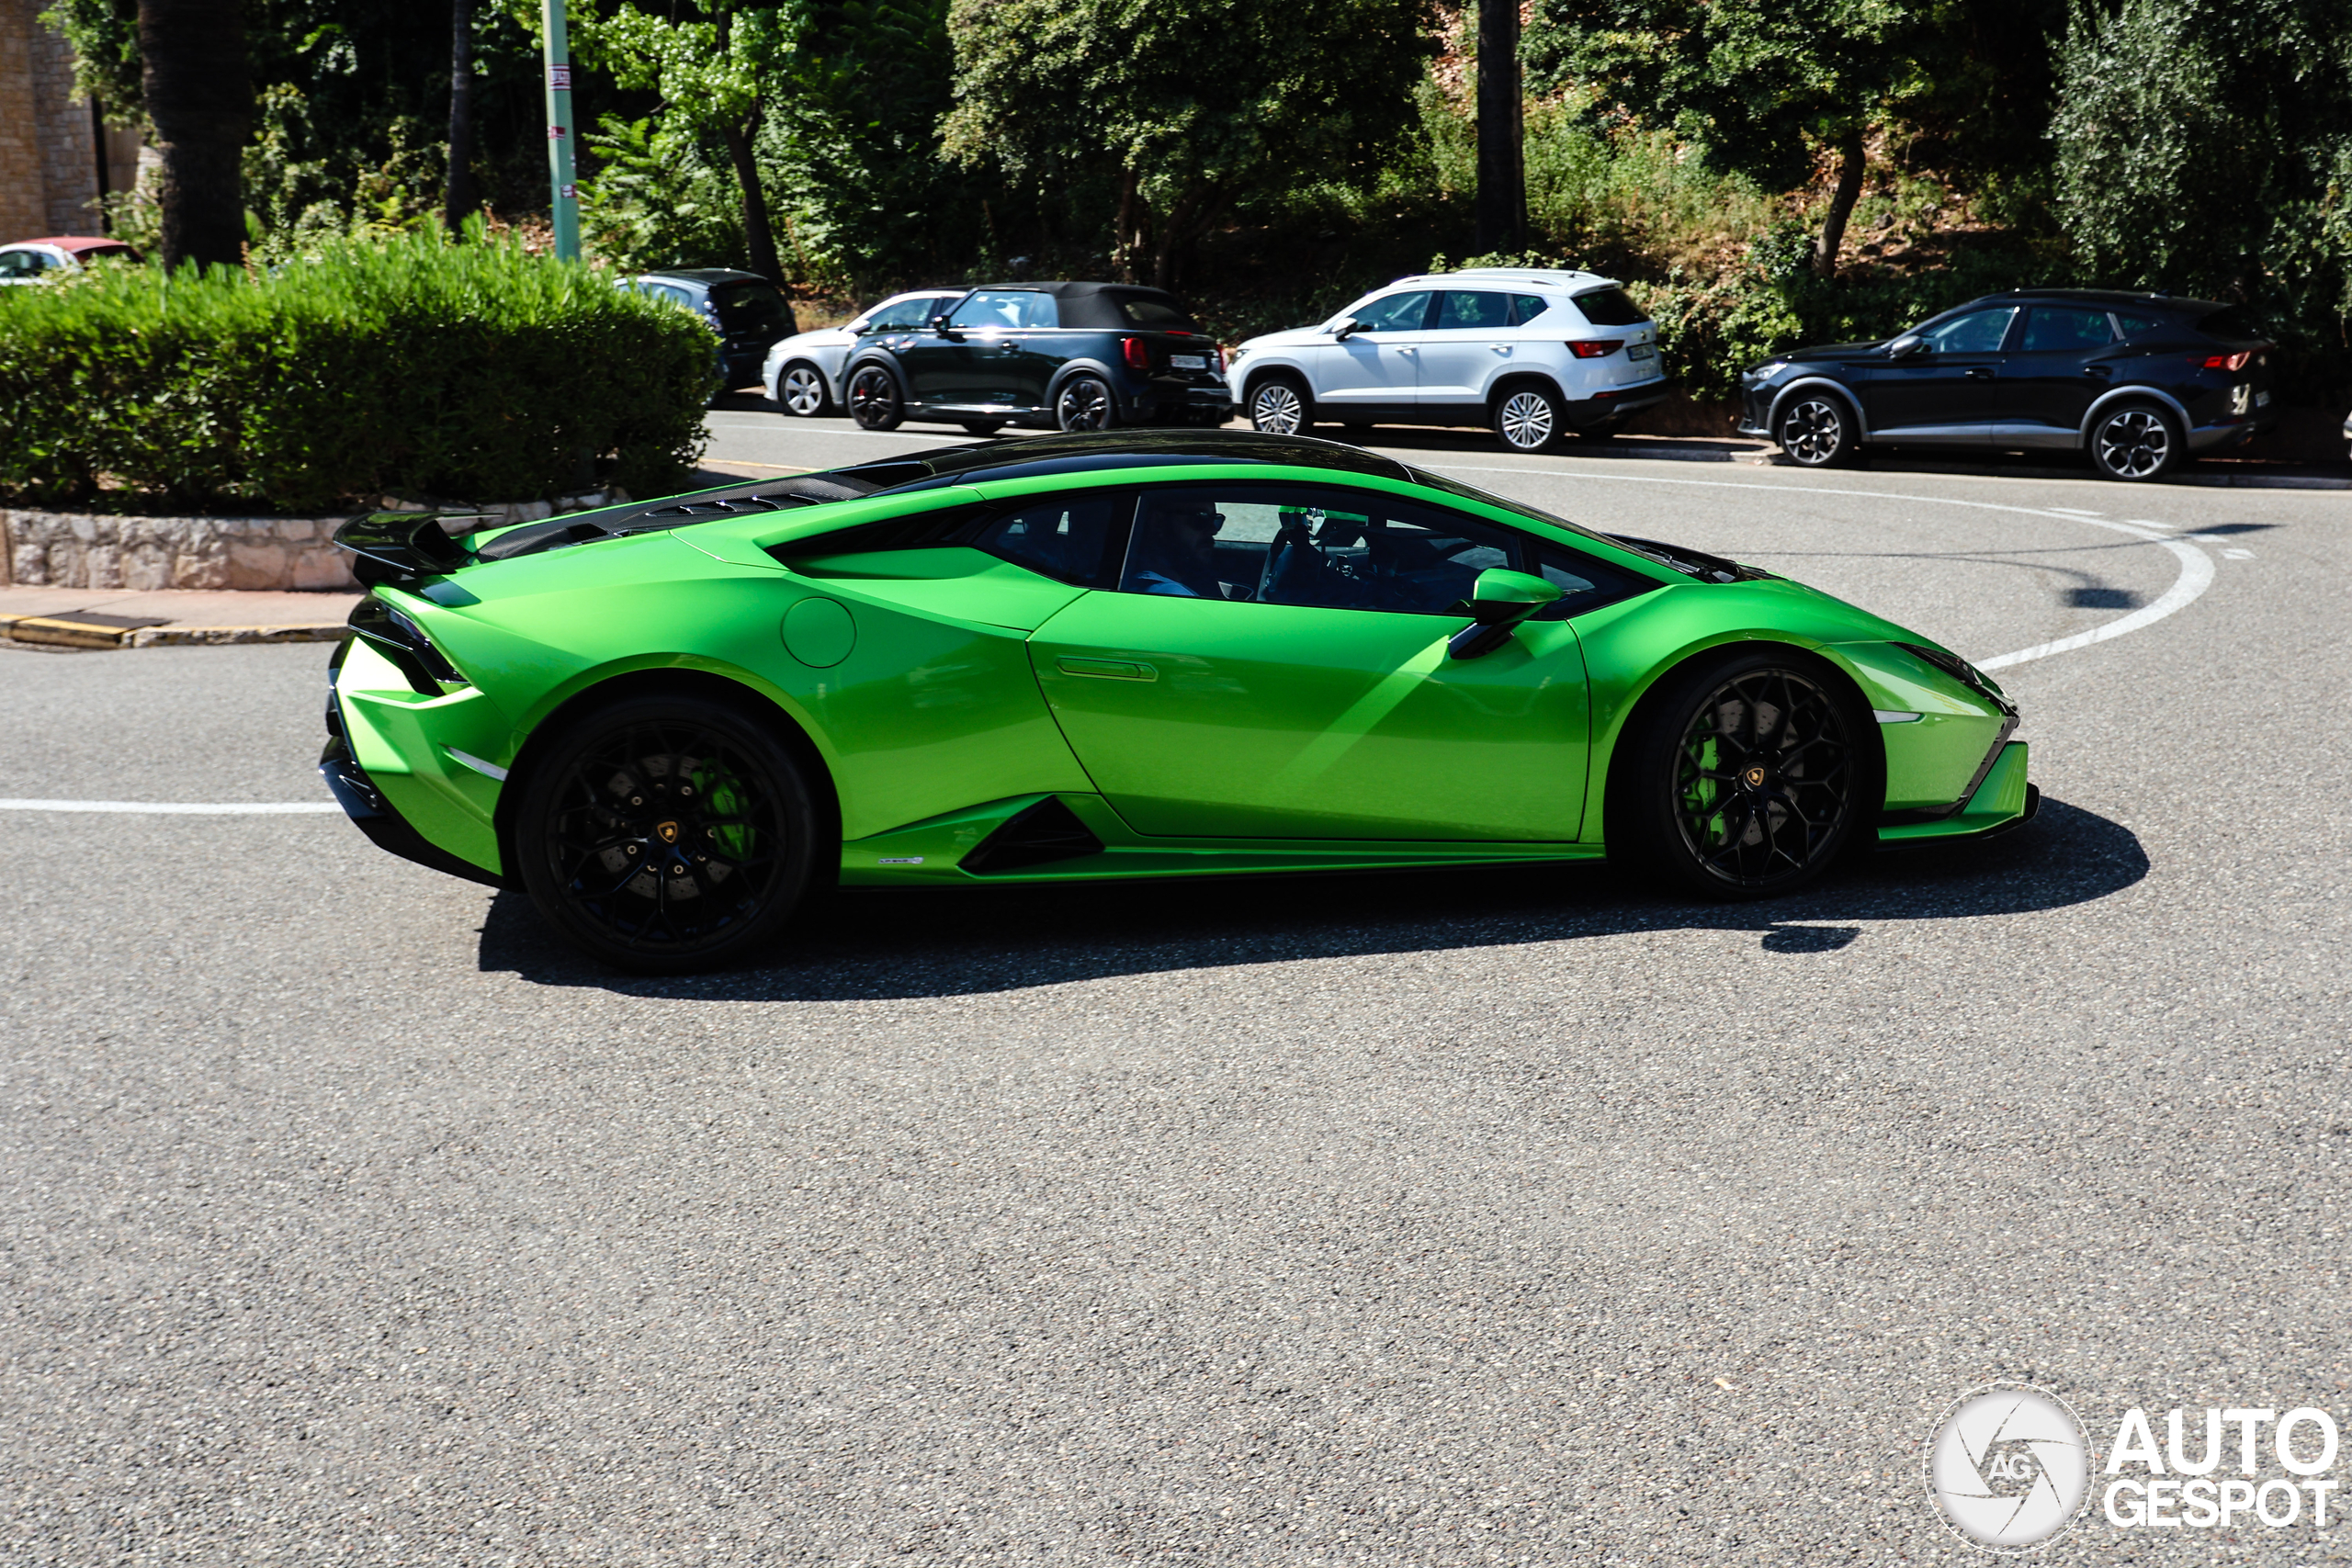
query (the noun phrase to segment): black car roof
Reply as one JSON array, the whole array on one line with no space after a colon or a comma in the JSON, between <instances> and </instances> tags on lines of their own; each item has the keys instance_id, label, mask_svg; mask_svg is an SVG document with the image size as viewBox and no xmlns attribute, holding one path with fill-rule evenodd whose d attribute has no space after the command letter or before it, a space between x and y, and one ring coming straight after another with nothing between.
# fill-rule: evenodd
<instances>
[{"instance_id":1,"label":"black car roof","mask_svg":"<svg viewBox=\"0 0 2352 1568\"><path fill-rule=\"evenodd\" d=\"M2187 313L2205 313L2227 308L2218 302L2145 292L2047 288L2016 289L1984 297L1971 304L1997 300L2055 300L2118 307L2151 307Z\"/></svg>"},{"instance_id":2,"label":"black car roof","mask_svg":"<svg viewBox=\"0 0 2352 1568\"><path fill-rule=\"evenodd\" d=\"M1317 468L1397 479L1412 478L1405 465L1345 444L1309 437L1216 430L1147 430L1064 434L947 447L830 470L825 478L871 486L877 491L1066 473L1073 475L1115 468L1191 464L1260 463Z\"/></svg>"},{"instance_id":3,"label":"black car roof","mask_svg":"<svg viewBox=\"0 0 2352 1568\"><path fill-rule=\"evenodd\" d=\"M707 288L728 283L743 282L765 284L772 281L757 274L725 268L694 268L690 269L659 269L642 273L640 276L693 283Z\"/></svg>"},{"instance_id":4,"label":"black car roof","mask_svg":"<svg viewBox=\"0 0 2352 1568\"><path fill-rule=\"evenodd\" d=\"M1174 296L1167 291L1147 286L1118 283L1078 281L1007 281L973 286L973 291L1035 291L1058 299L1080 298L1110 291L1173 299Z\"/></svg>"}]
</instances>

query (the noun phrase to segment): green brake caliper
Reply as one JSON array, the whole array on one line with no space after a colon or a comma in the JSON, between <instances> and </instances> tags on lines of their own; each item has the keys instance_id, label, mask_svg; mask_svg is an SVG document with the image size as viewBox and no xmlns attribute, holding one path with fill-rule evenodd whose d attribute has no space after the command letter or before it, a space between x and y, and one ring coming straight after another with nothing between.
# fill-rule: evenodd
<instances>
[{"instance_id":1,"label":"green brake caliper","mask_svg":"<svg viewBox=\"0 0 2352 1568\"><path fill-rule=\"evenodd\" d=\"M736 817L742 812L743 801L739 782L729 773L706 765L694 773L693 779L709 814L715 817ZM740 863L750 858L756 840L756 830L741 823L712 829L711 840L722 855Z\"/></svg>"}]
</instances>

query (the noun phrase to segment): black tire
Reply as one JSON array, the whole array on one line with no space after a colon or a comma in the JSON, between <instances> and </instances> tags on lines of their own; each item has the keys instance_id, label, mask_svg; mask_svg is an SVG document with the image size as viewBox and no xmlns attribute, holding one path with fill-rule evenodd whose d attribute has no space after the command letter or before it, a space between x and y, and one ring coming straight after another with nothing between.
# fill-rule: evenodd
<instances>
[{"instance_id":1,"label":"black tire","mask_svg":"<svg viewBox=\"0 0 2352 1568\"><path fill-rule=\"evenodd\" d=\"M2160 405L2150 401L2128 401L2108 408L2093 423L2087 446L2093 464L2105 478L2132 482L2144 482L2161 478L2179 463L2186 444L2174 416Z\"/></svg>"},{"instance_id":2,"label":"black tire","mask_svg":"<svg viewBox=\"0 0 2352 1568\"><path fill-rule=\"evenodd\" d=\"M1688 889L1725 900L1761 898L1792 893L1819 877L1875 817L1878 770L1869 714L1833 670L1792 649L1729 649L1695 660L1667 676L1621 741L1612 768L1606 827L1611 856L1663 872Z\"/></svg>"},{"instance_id":3,"label":"black tire","mask_svg":"<svg viewBox=\"0 0 2352 1568\"><path fill-rule=\"evenodd\" d=\"M1529 382L1507 388L1496 395L1490 410L1492 428L1504 447L1515 452L1534 453L1551 448L1568 426L1559 396L1547 388Z\"/></svg>"},{"instance_id":4,"label":"black tire","mask_svg":"<svg viewBox=\"0 0 2352 1568\"><path fill-rule=\"evenodd\" d=\"M1312 393L1301 379L1288 374L1268 374L1249 388L1246 413L1253 429L1261 433L1287 435L1310 434L1315 423Z\"/></svg>"},{"instance_id":5,"label":"black tire","mask_svg":"<svg viewBox=\"0 0 2352 1568\"><path fill-rule=\"evenodd\" d=\"M801 418L820 417L831 411L832 398L824 377L816 366L804 360L786 365L779 374L775 400L786 414Z\"/></svg>"},{"instance_id":6,"label":"black tire","mask_svg":"<svg viewBox=\"0 0 2352 1568\"><path fill-rule=\"evenodd\" d=\"M1851 461L1859 445L1857 423L1851 408L1835 394L1808 389L1789 398L1776 414L1773 434L1784 455L1800 468L1821 468L1841 466Z\"/></svg>"},{"instance_id":7,"label":"black tire","mask_svg":"<svg viewBox=\"0 0 2352 1568\"><path fill-rule=\"evenodd\" d=\"M905 416L904 404L895 377L882 366L870 364L858 368L851 377L847 389L847 400L853 420L862 429L888 432L902 423Z\"/></svg>"},{"instance_id":8,"label":"black tire","mask_svg":"<svg viewBox=\"0 0 2352 1568\"><path fill-rule=\"evenodd\" d=\"M967 433L976 437L986 438L995 435L1001 428L1001 422L985 421L961 421L961 427Z\"/></svg>"},{"instance_id":9,"label":"black tire","mask_svg":"<svg viewBox=\"0 0 2352 1568\"><path fill-rule=\"evenodd\" d=\"M525 887L542 916L570 942L603 964L643 973L682 973L733 964L769 946L808 893L820 855L820 824L803 768L772 725L763 723L746 707L684 694L623 697L571 720L533 761L515 822L515 855Z\"/></svg>"},{"instance_id":10,"label":"black tire","mask_svg":"<svg viewBox=\"0 0 2352 1568\"><path fill-rule=\"evenodd\" d=\"M1057 425L1066 433L1108 430L1118 423L1118 409L1110 385L1099 377L1080 372L1064 381L1056 395L1055 407Z\"/></svg>"}]
</instances>

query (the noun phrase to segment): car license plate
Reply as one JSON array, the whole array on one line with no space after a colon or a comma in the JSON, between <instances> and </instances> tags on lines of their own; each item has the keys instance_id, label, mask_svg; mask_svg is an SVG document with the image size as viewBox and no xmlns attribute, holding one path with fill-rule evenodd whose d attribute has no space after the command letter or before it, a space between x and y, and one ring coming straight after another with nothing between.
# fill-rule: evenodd
<instances>
[{"instance_id":1,"label":"car license plate","mask_svg":"<svg viewBox=\"0 0 2352 1568\"><path fill-rule=\"evenodd\" d=\"M1170 362L1173 368L1186 370L1202 370L1206 368L1206 359L1204 355L1195 355L1174 354L1170 355Z\"/></svg>"},{"instance_id":2,"label":"car license plate","mask_svg":"<svg viewBox=\"0 0 2352 1568\"><path fill-rule=\"evenodd\" d=\"M1627 357L1631 360L1645 360L1654 359L1657 355L1657 350L1654 344L1635 344L1627 348Z\"/></svg>"},{"instance_id":3,"label":"car license plate","mask_svg":"<svg viewBox=\"0 0 2352 1568\"><path fill-rule=\"evenodd\" d=\"M2266 407L2270 403L2272 393L2267 390L2263 390L2256 393L2255 400L2255 407L2259 408Z\"/></svg>"}]
</instances>

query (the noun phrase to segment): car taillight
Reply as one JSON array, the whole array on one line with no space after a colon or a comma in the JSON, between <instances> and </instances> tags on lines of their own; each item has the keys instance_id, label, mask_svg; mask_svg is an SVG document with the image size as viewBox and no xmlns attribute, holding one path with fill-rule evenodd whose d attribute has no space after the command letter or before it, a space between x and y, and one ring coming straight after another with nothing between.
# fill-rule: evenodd
<instances>
[{"instance_id":1,"label":"car taillight","mask_svg":"<svg viewBox=\"0 0 2352 1568\"><path fill-rule=\"evenodd\" d=\"M1603 357L1614 352L1622 346L1623 340L1591 340L1575 341L1571 340L1566 344L1578 359L1589 359Z\"/></svg>"},{"instance_id":2,"label":"car taillight","mask_svg":"<svg viewBox=\"0 0 2352 1568\"><path fill-rule=\"evenodd\" d=\"M2254 357L2254 351L2249 350L2225 355L2218 355L2208 356L2202 359L2201 367L2207 369L2221 369L2232 372L2242 370ZM2200 363L2193 358L2191 364Z\"/></svg>"},{"instance_id":3,"label":"car taillight","mask_svg":"<svg viewBox=\"0 0 2352 1568\"><path fill-rule=\"evenodd\" d=\"M1123 340L1123 354L1125 363L1136 370L1148 370L1149 367L1149 355L1148 346L1142 338L1129 336Z\"/></svg>"}]
</instances>

